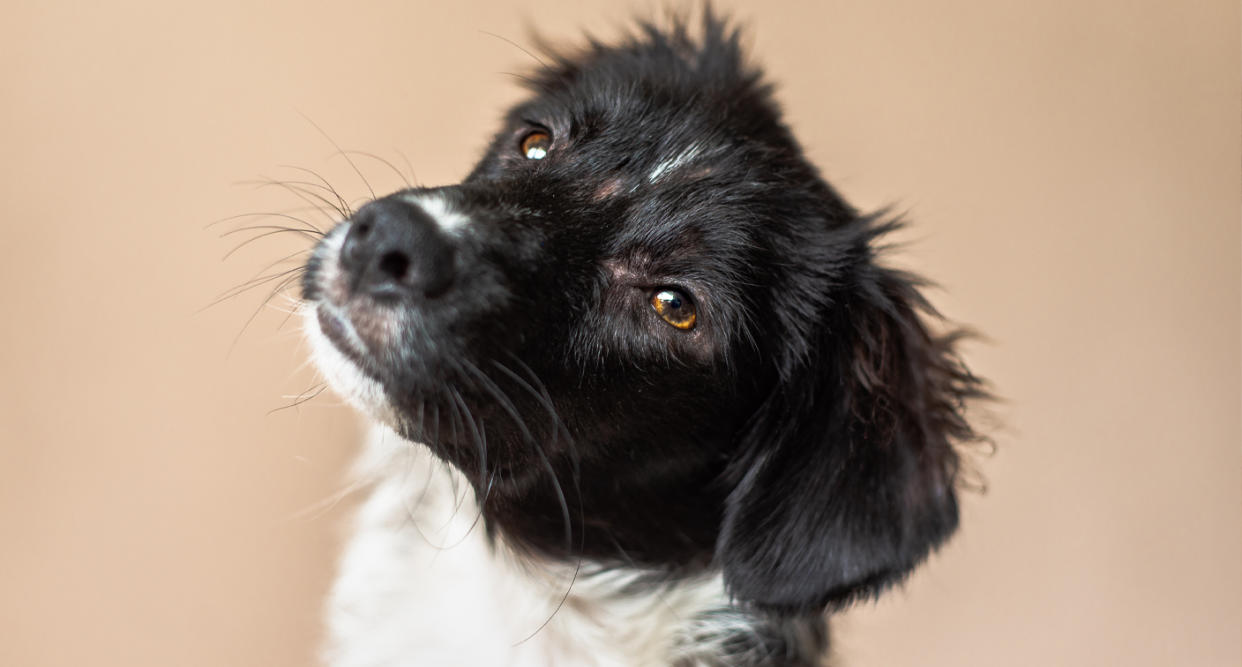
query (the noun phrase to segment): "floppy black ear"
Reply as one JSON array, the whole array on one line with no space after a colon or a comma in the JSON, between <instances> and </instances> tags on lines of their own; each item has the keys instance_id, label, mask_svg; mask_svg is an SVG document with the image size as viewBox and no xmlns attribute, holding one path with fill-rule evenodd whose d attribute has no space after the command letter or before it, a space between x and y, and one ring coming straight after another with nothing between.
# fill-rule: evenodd
<instances>
[{"instance_id":1,"label":"floppy black ear","mask_svg":"<svg viewBox=\"0 0 1242 667\"><path fill-rule=\"evenodd\" d=\"M959 462L952 443L975 438L961 411L965 400L985 394L978 379L971 375L952 351L956 335L937 337L929 333L919 313L930 311L910 276L876 267L867 261L850 284L836 295L809 354L790 372L760 414L748 436L747 454L739 463L737 482L729 498L716 553L732 596L772 609L804 610L838 606L877 593L902 578L955 530L959 518L954 484Z\"/></svg>"}]
</instances>

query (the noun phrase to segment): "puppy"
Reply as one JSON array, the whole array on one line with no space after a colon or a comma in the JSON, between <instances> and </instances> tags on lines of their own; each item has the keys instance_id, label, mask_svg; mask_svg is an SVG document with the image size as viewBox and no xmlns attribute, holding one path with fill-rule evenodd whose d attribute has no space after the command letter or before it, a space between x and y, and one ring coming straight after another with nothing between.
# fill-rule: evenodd
<instances>
[{"instance_id":1,"label":"puppy","mask_svg":"<svg viewBox=\"0 0 1242 667\"><path fill-rule=\"evenodd\" d=\"M530 98L510 110L482 160L460 185L403 190L367 203L323 238L305 267L305 328L329 385L379 424L359 473L371 487L331 597L328 660L333 665L819 665L830 651L825 614L897 583L957 528L958 443L976 438L962 411L984 388L954 353L955 335L935 336L922 319L929 309L912 277L876 264L876 239L896 225L853 210L804 158L759 71L744 61L735 30L708 10L695 36L680 22L665 30L646 25L624 42L557 54L529 79Z\"/></svg>"}]
</instances>

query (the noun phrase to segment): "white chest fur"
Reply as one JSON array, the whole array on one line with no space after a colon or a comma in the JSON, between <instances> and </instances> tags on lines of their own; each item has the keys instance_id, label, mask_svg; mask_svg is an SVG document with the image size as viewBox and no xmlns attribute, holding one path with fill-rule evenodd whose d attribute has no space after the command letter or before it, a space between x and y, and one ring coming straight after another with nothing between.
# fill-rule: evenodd
<instances>
[{"instance_id":1,"label":"white chest fur","mask_svg":"<svg viewBox=\"0 0 1242 667\"><path fill-rule=\"evenodd\" d=\"M359 512L328 604L329 640L324 658L332 667L368 667L482 665L606 667L697 664L714 651L698 639L710 634L699 614L728 607L720 577L706 577L664 586L625 590L639 573L614 570L590 575L584 563L575 578L575 567L529 561L488 540L473 493L465 481L421 446L407 442L387 429L375 428L357 473L373 481L371 494Z\"/></svg>"}]
</instances>

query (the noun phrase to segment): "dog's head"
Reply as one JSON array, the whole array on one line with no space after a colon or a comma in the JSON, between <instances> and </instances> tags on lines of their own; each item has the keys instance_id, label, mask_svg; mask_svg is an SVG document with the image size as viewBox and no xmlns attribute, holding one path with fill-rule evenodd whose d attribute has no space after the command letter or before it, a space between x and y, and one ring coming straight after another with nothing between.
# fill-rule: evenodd
<instances>
[{"instance_id":1,"label":"dog's head","mask_svg":"<svg viewBox=\"0 0 1242 667\"><path fill-rule=\"evenodd\" d=\"M679 26L667 31L648 28L620 46L595 45L573 56L558 55L531 79L532 97L511 110L483 159L459 186L408 189L368 203L330 233L315 251L304 280L308 330L332 385L365 411L455 465L472 481L492 528L520 547L546 556L674 570L719 567L733 596L769 609L816 609L875 592L902 577L957 527L955 441L973 436L960 409L980 388L953 353L951 339L930 335L919 314L927 308L910 277L876 265L872 242L890 226L854 212L821 178L781 120L769 88L738 52L737 34L709 15L697 40Z\"/></svg>"}]
</instances>

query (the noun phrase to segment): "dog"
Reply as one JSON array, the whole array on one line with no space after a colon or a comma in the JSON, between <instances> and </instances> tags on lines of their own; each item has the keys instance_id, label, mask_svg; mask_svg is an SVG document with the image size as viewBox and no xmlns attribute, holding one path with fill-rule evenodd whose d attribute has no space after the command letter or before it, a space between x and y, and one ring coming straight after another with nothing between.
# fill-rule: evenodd
<instances>
[{"instance_id":1,"label":"dog","mask_svg":"<svg viewBox=\"0 0 1242 667\"><path fill-rule=\"evenodd\" d=\"M577 51L550 50L546 64L527 79L530 97L509 111L477 167L457 186L409 188L368 202L324 236L307 264L302 285L306 333L330 386L378 424L360 464L360 479L370 486L330 597L327 662L340 667L391 665L821 665L830 654L827 615L853 602L876 596L902 579L957 529L960 444L977 439L965 407L988 393L955 352L959 333L933 334L919 279L879 264L877 239L901 223L856 211L822 178L785 125L769 84L741 52L737 27L707 8L699 24L643 25L614 45L593 41Z\"/></svg>"}]
</instances>

